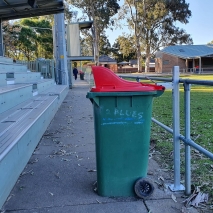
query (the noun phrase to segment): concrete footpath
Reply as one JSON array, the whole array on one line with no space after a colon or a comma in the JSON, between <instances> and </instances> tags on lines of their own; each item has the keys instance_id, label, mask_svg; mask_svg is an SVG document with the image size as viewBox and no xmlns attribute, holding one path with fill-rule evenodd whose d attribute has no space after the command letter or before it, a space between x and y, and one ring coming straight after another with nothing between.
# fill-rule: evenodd
<instances>
[{"instance_id":1,"label":"concrete footpath","mask_svg":"<svg viewBox=\"0 0 213 213\"><path fill-rule=\"evenodd\" d=\"M4 205L1 212L32 213L44 213L48 212L55 213L112 213L185 213L197 213L196 209L192 208L186 211L182 202L185 199L181 197L184 193L173 193L164 186L163 182L171 182L169 174L164 172L154 160L150 159L148 177L153 180L155 189L152 197L147 200L139 199L134 197L130 198L121 197L117 198L109 197L101 197L94 191L96 179L95 143L94 134L93 111L91 102L86 98L86 94L89 89L89 86L86 81L81 81L78 79L74 84L48 128L32 156L13 189L7 201Z\"/></svg>"}]
</instances>

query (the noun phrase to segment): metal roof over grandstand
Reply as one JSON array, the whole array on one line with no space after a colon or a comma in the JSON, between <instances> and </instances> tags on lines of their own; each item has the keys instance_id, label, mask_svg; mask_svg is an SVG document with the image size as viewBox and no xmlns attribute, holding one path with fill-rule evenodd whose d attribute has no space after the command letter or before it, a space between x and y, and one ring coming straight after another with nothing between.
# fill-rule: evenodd
<instances>
[{"instance_id":1,"label":"metal roof over grandstand","mask_svg":"<svg viewBox=\"0 0 213 213\"><path fill-rule=\"evenodd\" d=\"M64 12L63 0L0 0L0 18L2 21L29 17L47 15L60 13Z\"/></svg>"},{"instance_id":2,"label":"metal roof over grandstand","mask_svg":"<svg viewBox=\"0 0 213 213\"><path fill-rule=\"evenodd\" d=\"M209 45L211 44L207 45L179 45L169 46L160 51L161 52L171 55L177 56L177 57L185 59L190 59L202 57L212 57L213 53L213 45Z\"/></svg>"}]
</instances>

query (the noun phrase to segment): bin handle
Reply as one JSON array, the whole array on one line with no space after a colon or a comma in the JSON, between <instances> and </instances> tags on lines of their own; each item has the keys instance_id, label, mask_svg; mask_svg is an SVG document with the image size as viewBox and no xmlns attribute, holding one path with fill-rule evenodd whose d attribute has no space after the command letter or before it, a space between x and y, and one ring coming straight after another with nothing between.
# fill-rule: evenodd
<instances>
[{"instance_id":1,"label":"bin handle","mask_svg":"<svg viewBox=\"0 0 213 213\"><path fill-rule=\"evenodd\" d=\"M112 87L114 89L117 87L115 85L105 84L101 86L101 88L108 87Z\"/></svg>"}]
</instances>

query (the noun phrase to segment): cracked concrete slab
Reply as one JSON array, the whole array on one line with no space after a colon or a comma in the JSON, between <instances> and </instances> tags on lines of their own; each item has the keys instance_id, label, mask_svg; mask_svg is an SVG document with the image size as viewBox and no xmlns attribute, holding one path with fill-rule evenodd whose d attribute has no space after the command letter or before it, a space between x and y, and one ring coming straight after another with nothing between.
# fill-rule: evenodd
<instances>
[{"instance_id":1,"label":"cracked concrete slab","mask_svg":"<svg viewBox=\"0 0 213 213\"><path fill-rule=\"evenodd\" d=\"M95 203L78 205L58 206L47 206L42 208L28 209L23 209L11 211L9 212L22 213L56 213L67 212L86 213L90 212L105 213L127 213L131 212L140 213L149 213L142 202L127 202L107 203L103 203L97 202Z\"/></svg>"}]
</instances>

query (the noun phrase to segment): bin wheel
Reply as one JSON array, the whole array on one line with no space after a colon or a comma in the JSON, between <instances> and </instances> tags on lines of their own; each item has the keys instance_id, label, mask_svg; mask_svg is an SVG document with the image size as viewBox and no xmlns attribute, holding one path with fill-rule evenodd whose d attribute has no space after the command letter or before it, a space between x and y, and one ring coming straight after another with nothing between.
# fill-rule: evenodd
<instances>
[{"instance_id":1,"label":"bin wheel","mask_svg":"<svg viewBox=\"0 0 213 213\"><path fill-rule=\"evenodd\" d=\"M151 179L146 180L148 179L147 178L141 178L137 180L135 184L134 188L136 195L140 198L145 199L149 198L152 194L154 190L154 187L152 183L149 182L151 181L147 181Z\"/></svg>"}]
</instances>

